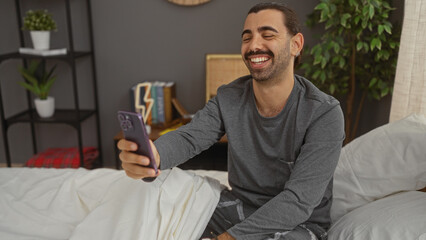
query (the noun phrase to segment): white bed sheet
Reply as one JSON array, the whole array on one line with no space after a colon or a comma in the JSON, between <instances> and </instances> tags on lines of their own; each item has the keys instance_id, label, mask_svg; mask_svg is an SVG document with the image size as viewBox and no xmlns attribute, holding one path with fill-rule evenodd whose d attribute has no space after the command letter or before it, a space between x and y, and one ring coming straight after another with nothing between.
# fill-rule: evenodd
<instances>
[{"instance_id":1,"label":"white bed sheet","mask_svg":"<svg viewBox=\"0 0 426 240\"><path fill-rule=\"evenodd\" d=\"M164 171L156 181L150 184L128 178L123 171L108 169L101 169L89 171L84 169L41 169L19 168L1 168L0 173L0 239L106 239L180 239L185 240L198 238L204 229L219 199L220 192L224 186L217 181L210 178L197 176L193 173L176 168Z\"/></svg>"}]
</instances>

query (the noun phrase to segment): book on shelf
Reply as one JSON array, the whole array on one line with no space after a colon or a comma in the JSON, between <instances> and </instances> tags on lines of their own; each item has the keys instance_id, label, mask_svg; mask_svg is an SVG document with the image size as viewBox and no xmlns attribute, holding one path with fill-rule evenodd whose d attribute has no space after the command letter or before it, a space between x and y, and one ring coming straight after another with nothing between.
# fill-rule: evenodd
<instances>
[{"instance_id":1,"label":"book on shelf","mask_svg":"<svg viewBox=\"0 0 426 240\"><path fill-rule=\"evenodd\" d=\"M176 89L176 84L173 82L167 82L164 87L164 91L163 89L164 95L164 104L165 122L167 123L171 122L174 118L176 114L174 114L174 110L172 106L172 99L175 98L176 98L176 92L175 87Z\"/></svg>"},{"instance_id":2,"label":"book on shelf","mask_svg":"<svg viewBox=\"0 0 426 240\"><path fill-rule=\"evenodd\" d=\"M157 122L160 123L166 123L165 118L164 99L164 87L166 83L164 82L158 82L155 84L156 88L156 100L155 98L156 106L156 110Z\"/></svg>"},{"instance_id":3,"label":"book on shelf","mask_svg":"<svg viewBox=\"0 0 426 240\"><path fill-rule=\"evenodd\" d=\"M19 53L24 54L34 55L45 56L65 55L67 54L67 50L66 48L56 49L41 50L30 48L19 48Z\"/></svg>"},{"instance_id":4,"label":"book on shelf","mask_svg":"<svg viewBox=\"0 0 426 240\"><path fill-rule=\"evenodd\" d=\"M153 100L153 106L151 112L151 123L153 124L157 124L158 122L158 109L157 104L158 106L157 95L157 82L155 82L151 84L151 88L150 91L151 97Z\"/></svg>"}]
</instances>

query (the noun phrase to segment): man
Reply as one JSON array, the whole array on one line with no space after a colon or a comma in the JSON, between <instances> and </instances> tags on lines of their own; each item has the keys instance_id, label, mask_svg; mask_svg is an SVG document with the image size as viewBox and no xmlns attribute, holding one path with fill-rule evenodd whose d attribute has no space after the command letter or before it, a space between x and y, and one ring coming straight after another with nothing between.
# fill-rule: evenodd
<instances>
[{"instance_id":1,"label":"man","mask_svg":"<svg viewBox=\"0 0 426 240\"><path fill-rule=\"evenodd\" d=\"M294 67L297 63L303 47L304 40L295 13L284 5L277 3L260 3L253 7L247 16L242 34L241 54L251 74L219 88L217 96L210 100L203 109L198 112L190 123L160 138L152 145L157 163L163 169L171 168L183 162L211 146L226 133L228 138L228 164L229 180L232 190L224 190L221 194L221 199L202 237L224 239L325 239L330 222L329 214L332 198L332 178L339 156L344 135L342 112L338 101L322 92L306 79L294 74ZM148 158L130 153L136 147L133 143L123 140L118 143L123 168L129 177L138 178L155 176L153 170L145 168L148 163Z\"/></svg>"}]
</instances>

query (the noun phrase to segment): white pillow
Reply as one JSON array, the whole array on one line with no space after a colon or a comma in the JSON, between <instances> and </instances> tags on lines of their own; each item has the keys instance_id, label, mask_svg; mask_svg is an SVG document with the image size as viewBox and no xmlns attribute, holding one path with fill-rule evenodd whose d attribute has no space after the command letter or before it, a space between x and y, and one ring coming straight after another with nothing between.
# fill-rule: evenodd
<instances>
[{"instance_id":1,"label":"white pillow","mask_svg":"<svg viewBox=\"0 0 426 240\"><path fill-rule=\"evenodd\" d=\"M398 194L381 199L358 208L348 213L333 224L328 233L328 240L339 240L343 239L360 240L372 239L377 240L426 240L426 223L425 219L426 207L426 193L413 191Z\"/></svg>"},{"instance_id":2,"label":"white pillow","mask_svg":"<svg viewBox=\"0 0 426 240\"><path fill-rule=\"evenodd\" d=\"M416 190L426 187L426 118L421 115L412 115L404 119L379 127L356 139L343 148L340 157L334 176L333 197L333 203L331 211L332 222L337 221L340 217L354 209L373 201L401 191Z\"/></svg>"}]
</instances>

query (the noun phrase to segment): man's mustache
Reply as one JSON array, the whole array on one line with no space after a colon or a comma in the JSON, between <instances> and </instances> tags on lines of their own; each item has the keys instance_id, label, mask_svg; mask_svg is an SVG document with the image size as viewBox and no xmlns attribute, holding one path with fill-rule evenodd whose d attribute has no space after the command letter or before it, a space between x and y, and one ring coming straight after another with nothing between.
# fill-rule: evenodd
<instances>
[{"instance_id":1,"label":"man's mustache","mask_svg":"<svg viewBox=\"0 0 426 240\"><path fill-rule=\"evenodd\" d=\"M274 57L274 54L270 51L250 51L246 53L245 53L244 57L247 61L249 59L247 58L253 55L256 55L265 54L271 57Z\"/></svg>"}]
</instances>

